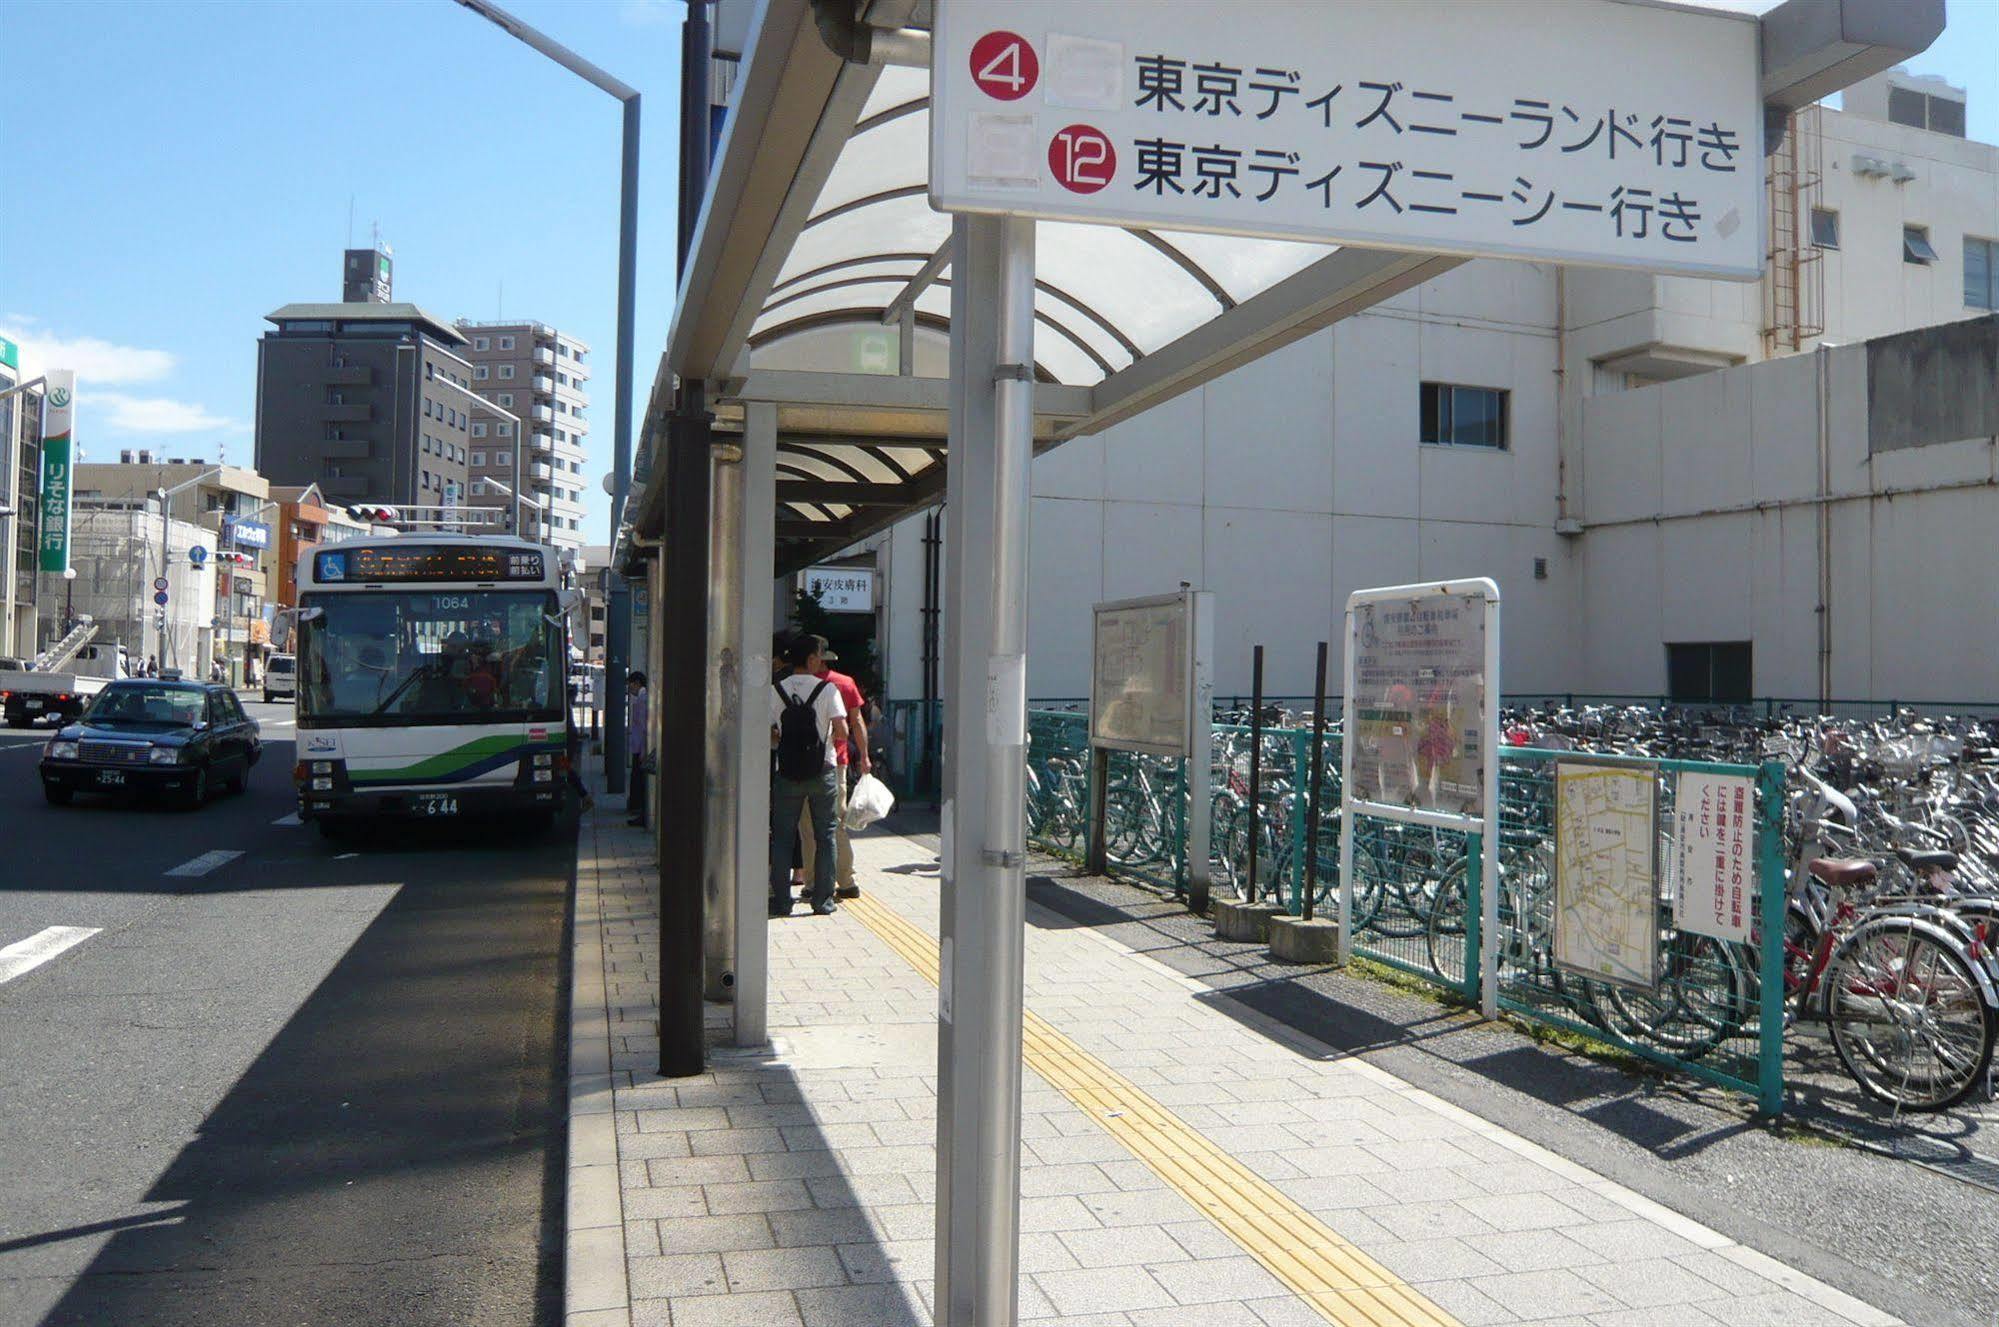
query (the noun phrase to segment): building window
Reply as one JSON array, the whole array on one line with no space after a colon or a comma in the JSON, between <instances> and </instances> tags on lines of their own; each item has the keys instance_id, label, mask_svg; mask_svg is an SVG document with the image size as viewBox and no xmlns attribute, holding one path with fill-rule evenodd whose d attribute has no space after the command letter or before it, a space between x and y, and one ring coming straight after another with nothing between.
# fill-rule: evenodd
<instances>
[{"instance_id":1,"label":"building window","mask_svg":"<svg viewBox=\"0 0 1999 1327\"><path fill-rule=\"evenodd\" d=\"M1967 237L1964 241L1964 298L1966 306L1999 311L1999 241Z\"/></svg>"},{"instance_id":2,"label":"building window","mask_svg":"<svg viewBox=\"0 0 1999 1327\"><path fill-rule=\"evenodd\" d=\"M1890 87L1888 110L1891 122L1962 138L1966 136L1966 120L1965 103L1951 98L1931 96L1910 88Z\"/></svg>"},{"instance_id":3,"label":"building window","mask_svg":"<svg viewBox=\"0 0 1999 1327\"><path fill-rule=\"evenodd\" d=\"M1669 698L1676 702L1746 703L1752 698L1752 642L1727 642L1666 644Z\"/></svg>"},{"instance_id":4,"label":"building window","mask_svg":"<svg viewBox=\"0 0 1999 1327\"><path fill-rule=\"evenodd\" d=\"M473 341L475 351L484 351L488 350L490 345L489 338L485 337L475 337Z\"/></svg>"},{"instance_id":5,"label":"building window","mask_svg":"<svg viewBox=\"0 0 1999 1327\"><path fill-rule=\"evenodd\" d=\"M1810 215L1811 237L1813 244L1820 248L1839 249L1839 213L1833 209L1813 207Z\"/></svg>"},{"instance_id":6,"label":"building window","mask_svg":"<svg viewBox=\"0 0 1999 1327\"><path fill-rule=\"evenodd\" d=\"M494 454L494 465L504 467L512 465L512 455L510 451L499 451Z\"/></svg>"},{"instance_id":7,"label":"building window","mask_svg":"<svg viewBox=\"0 0 1999 1327\"><path fill-rule=\"evenodd\" d=\"M510 380L514 378L514 366L510 364L502 364L497 366L497 378L504 380Z\"/></svg>"},{"instance_id":8,"label":"building window","mask_svg":"<svg viewBox=\"0 0 1999 1327\"><path fill-rule=\"evenodd\" d=\"M515 338L511 336L502 336L498 338L498 345L500 350L511 350L515 348Z\"/></svg>"},{"instance_id":9,"label":"building window","mask_svg":"<svg viewBox=\"0 0 1999 1327\"><path fill-rule=\"evenodd\" d=\"M499 422L495 427L496 435L502 437L508 437L512 436L512 426L510 422Z\"/></svg>"},{"instance_id":10,"label":"building window","mask_svg":"<svg viewBox=\"0 0 1999 1327\"><path fill-rule=\"evenodd\" d=\"M1421 442L1429 444L1505 449L1508 444L1508 393L1502 390L1435 383L1422 383L1420 391Z\"/></svg>"},{"instance_id":11,"label":"building window","mask_svg":"<svg viewBox=\"0 0 1999 1327\"><path fill-rule=\"evenodd\" d=\"M432 402L429 398L425 398L423 402L423 414L426 419L432 417Z\"/></svg>"},{"instance_id":12,"label":"building window","mask_svg":"<svg viewBox=\"0 0 1999 1327\"><path fill-rule=\"evenodd\" d=\"M486 465L486 454L482 451L475 451L471 453L471 464L482 467Z\"/></svg>"},{"instance_id":13,"label":"building window","mask_svg":"<svg viewBox=\"0 0 1999 1327\"><path fill-rule=\"evenodd\" d=\"M426 380L434 380L435 376L435 364L430 362L425 362L425 376Z\"/></svg>"},{"instance_id":14,"label":"building window","mask_svg":"<svg viewBox=\"0 0 1999 1327\"><path fill-rule=\"evenodd\" d=\"M510 392L503 392L498 394L497 400L500 405L504 407L512 407L514 404L514 394Z\"/></svg>"},{"instance_id":15,"label":"building window","mask_svg":"<svg viewBox=\"0 0 1999 1327\"><path fill-rule=\"evenodd\" d=\"M471 427L471 436L483 438L487 435L487 425L483 422L475 422Z\"/></svg>"},{"instance_id":16,"label":"building window","mask_svg":"<svg viewBox=\"0 0 1999 1327\"><path fill-rule=\"evenodd\" d=\"M1927 265L1937 261L1937 255L1930 243L1927 226L1904 226L1903 231L1903 255L1905 263Z\"/></svg>"},{"instance_id":17,"label":"building window","mask_svg":"<svg viewBox=\"0 0 1999 1327\"><path fill-rule=\"evenodd\" d=\"M483 364L475 366L474 371L474 379L477 381L484 381L488 379L489 375L489 367Z\"/></svg>"}]
</instances>

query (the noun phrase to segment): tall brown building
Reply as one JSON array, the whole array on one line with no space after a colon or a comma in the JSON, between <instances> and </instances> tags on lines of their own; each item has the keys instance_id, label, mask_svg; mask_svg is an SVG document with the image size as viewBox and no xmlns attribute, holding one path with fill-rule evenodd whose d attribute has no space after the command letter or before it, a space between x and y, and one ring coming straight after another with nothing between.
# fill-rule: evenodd
<instances>
[{"instance_id":1,"label":"tall brown building","mask_svg":"<svg viewBox=\"0 0 1999 1327\"><path fill-rule=\"evenodd\" d=\"M587 419L588 345L546 324L530 321L485 323L460 320L455 327L466 343L456 349L472 366L472 388L478 395L517 418L528 433L523 447L514 421L475 402L471 414L468 504L513 510L522 534L570 550L583 544ZM523 496L518 503L491 481Z\"/></svg>"}]
</instances>

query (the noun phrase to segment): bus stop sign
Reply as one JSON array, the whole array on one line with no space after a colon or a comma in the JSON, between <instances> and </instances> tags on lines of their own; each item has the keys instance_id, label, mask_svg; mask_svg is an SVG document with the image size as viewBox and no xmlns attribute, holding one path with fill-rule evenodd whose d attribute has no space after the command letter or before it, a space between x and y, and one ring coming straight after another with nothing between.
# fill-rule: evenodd
<instances>
[{"instance_id":1,"label":"bus stop sign","mask_svg":"<svg viewBox=\"0 0 1999 1327\"><path fill-rule=\"evenodd\" d=\"M1510 0L1504 4L1413 4L1406 0L1262 0L1256 5L1136 5L1124 0L939 0L933 50L930 197L936 209L1630 268L1760 280L1765 237L1758 23L1753 16L1617 0Z\"/></svg>"}]
</instances>

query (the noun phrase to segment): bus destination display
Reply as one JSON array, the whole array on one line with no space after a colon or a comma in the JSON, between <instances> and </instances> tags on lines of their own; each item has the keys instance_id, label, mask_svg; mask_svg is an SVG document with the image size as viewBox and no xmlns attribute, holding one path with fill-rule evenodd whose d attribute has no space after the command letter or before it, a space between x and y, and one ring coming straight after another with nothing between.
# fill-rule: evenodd
<instances>
[{"instance_id":1,"label":"bus destination display","mask_svg":"<svg viewBox=\"0 0 1999 1327\"><path fill-rule=\"evenodd\" d=\"M373 547L327 550L315 554L316 579L321 583L466 582L540 581L545 577L544 554L539 551L454 545L444 546L413 545L402 547Z\"/></svg>"}]
</instances>

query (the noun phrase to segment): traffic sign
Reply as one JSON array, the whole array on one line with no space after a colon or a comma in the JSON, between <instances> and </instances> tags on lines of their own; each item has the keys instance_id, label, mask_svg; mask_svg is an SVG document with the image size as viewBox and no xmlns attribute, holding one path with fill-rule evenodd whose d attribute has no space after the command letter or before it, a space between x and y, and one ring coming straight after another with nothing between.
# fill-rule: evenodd
<instances>
[{"instance_id":1,"label":"traffic sign","mask_svg":"<svg viewBox=\"0 0 1999 1327\"><path fill-rule=\"evenodd\" d=\"M169 595L164 589L156 592L153 597L155 603L161 606L165 606L169 601Z\"/></svg>"},{"instance_id":2,"label":"traffic sign","mask_svg":"<svg viewBox=\"0 0 1999 1327\"><path fill-rule=\"evenodd\" d=\"M204 564L208 558L210 552L206 547L199 545L194 545L189 548L187 556L190 563L197 567Z\"/></svg>"},{"instance_id":3,"label":"traffic sign","mask_svg":"<svg viewBox=\"0 0 1999 1327\"><path fill-rule=\"evenodd\" d=\"M156 591L165 592L169 589L169 582L166 577L163 576L154 578L153 587Z\"/></svg>"},{"instance_id":4,"label":"traffic sign","mask_svg":"<svg viewBox=\"0 0 1999 1327\"><path fill-rule=\"evenodd\" d=\"M1616 0L1534 0L1448 5L1448 18L1415 15L1407 0L1267 0L1256 5L1135 5L1126 0L954 0L936 7L930 135L930 202L938 210L1678 272L1741 280L1762 278L1765 222L1758 21L1750 14Z\"/></svg>"}]
</instances>

